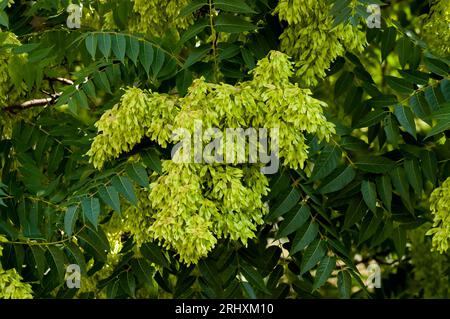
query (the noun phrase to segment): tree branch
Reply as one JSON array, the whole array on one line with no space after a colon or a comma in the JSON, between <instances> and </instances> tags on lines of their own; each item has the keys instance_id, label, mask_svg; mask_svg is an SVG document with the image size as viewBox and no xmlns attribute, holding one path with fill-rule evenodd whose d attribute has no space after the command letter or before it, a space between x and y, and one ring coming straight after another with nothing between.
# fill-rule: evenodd
<instances>
[{"instance_id":1,"label":"tree branch","mask_svg":"<svg viewBox=\"0 0 450 319\"><path fill-rule=\"evenodd\" d=\"M62 94L60 93L55 93L57 94L52 94L52 96L48 98L36 99L31 100L23 102L23 103L13 105L3 108L3 110L12 113L16 114L18 110L19 111L35 107L44 106L48 105L49 104L53 104L57 98Z\"/></svg>"},{"instance_id":2,"label":"tree branch","mask_svg":"<svg viewBox=\"0 0 450 319\"><path fill-rule=\"evenodd\" d=\"M4 111L15 114L19 111L35 107L46 106L46 105L55 103L57 98L63 94L61 93L57 93L51 94L47 92L43 91L43 93L51 97L46 98L29 100L19 104L16 104L3 108ZM50 78L46 77L45 79L50 82L53 91L53 82L59 82L68 85L74 85L74 81L64 78L60 77L54 78Z\"/></svg>"}]
</instances>

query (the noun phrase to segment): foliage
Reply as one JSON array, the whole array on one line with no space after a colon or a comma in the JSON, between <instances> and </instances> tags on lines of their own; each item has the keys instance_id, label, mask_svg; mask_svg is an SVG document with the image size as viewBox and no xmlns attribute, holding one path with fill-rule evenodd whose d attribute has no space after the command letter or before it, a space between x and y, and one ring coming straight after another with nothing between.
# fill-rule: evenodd
<instances>
[{"instance_id":1,"label":"foliage","mask_svg":"<svg viewBox=\"0 0 450 319\"><path fill-rule=\"evenodd\" d=\"M55 0L20 1L0 0L0 291L0 298L309 298L326 297L359 298L448 297L448 271L450 147L450 98L448 22L450 10L449 0L370 1L360 0L307 1L263 0L157 0L83 1ZM170 152L182 138L172 134L182 127L195 136L195 123L201 119L204 130L216 128L279 128L280 164L277 174L262 174L258 163L179 163ZM368 289L364 282L370 262L381 265L382 289ZM84 5L80 29L69 29L66 24L69 3ZM66 268L73 263L81 268L81 289L70 289L66 284ZM381 4L380 29L367 26L367 4ZM224 156L237 150L226 145ZM182 155L195 161L195 152Z\"/></svg>"}]
</instances>

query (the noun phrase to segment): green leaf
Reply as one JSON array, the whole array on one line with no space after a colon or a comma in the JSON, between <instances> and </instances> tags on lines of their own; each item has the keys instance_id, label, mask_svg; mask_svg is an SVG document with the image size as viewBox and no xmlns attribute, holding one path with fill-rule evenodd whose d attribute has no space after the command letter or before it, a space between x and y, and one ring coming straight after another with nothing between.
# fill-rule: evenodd
<instances>
[{"instance_id":1,"label":"green leaf","mask_svg":"<svg viewBox=\"0 0 450 319\"><path fill-rule=\"evenodd\" d=\"M165 54L162 49L157 48L156 50L154 62L152 65L153 78L154 77L156 78L162 69L163 66L166 58Z\"/></svg>"},{"instance_id":2,"label":"green leaf","mask_svg":"<svg viewBox=\"0 0 450 319\"><path fill-rule=\"evenodd\" d=\"M430 76L426 73L414 70L398 70L398 71L403 78L407 81L412 84L425 85L427 85L429 81Z\"/></svg>"},{"instance_id":3,"label":"green leaf","mask_svg":"<svg viewBox=\"0 0 450 319\"><path fill-rule=\"evenodd\" d=\"M181 9L180 12L179 16L182 17L184 17L200 9L204 6L207 5L207 0L194 0L192 1Z\"/></svg>"},{"instance_id":4,"label":"green leaf","mask_svg":"<svg viewBox=\"0 0 450 319\"><path fill-rule=\"evenodd\" d=\"M431 113L431 109L425 97L423 92L419 92L421 93L414 94L410 99L410 105L414 112L419 118L424 119L428 117Z\"/></svg>"},{"instance_id":5,"label":"green leaf","mask_svg":"<svg viewBox=\"0 0 450 319\"><path fill-rule=\"evenodd\" d=\"M426 179L432 183L434 185L436 185L437 163L437 161L435 153L430 151L424 150L420 153L420 155L421 165L423 173Z\"/></svg>"},{"instance_id":6,"label":"green leaf","mask_svg":"<svg viewBox=\"0 0 450 319\"><path fill-rule=\"evenodd\" d=\"M126 54L135 65L137 65L137 63L140 51L140 46L139 42L136 38L129 36L128 39L129 43L128 44L128 49L126 50Z\"/></svg>"},{"instance_id":7,"label":"green leaf","mask_svg":"<svg viewBox=\"0 0 450 319\"><path fill-rule=\"evenodd\" d=\"M336 258L334 257L326 256L321 260L314 278L313 291L321 287L330 277L332 273L336 266Z\"/></svg>"},{"instance_id":8,"label":"green leaf","mask_svg":"<svg viewBox=\"0 0 450 319\"><path fill-rule=\"evenodd\" d=\"M129 201L134 205L137 205L137 198L135 194L133 186L129 178L125 176L114 176L111 181L116 190L121 194Z\"/></svg>"},{"instance_id":9,"label":"green leaf","mask_svg":"<svg viewBox=\"0 0 450 319\"><path fill-rule=\"evenodd\" d=\"M119 278L120 286L126 294L127 294L131 297L135 298L136 283L134 275L130 271L126 271L121 274Z\"/></svg>"},{"instance_id":10,"label":"green leaf","mask_svg":"<svg viewBox=\"0 0 450 319\"><path fill-rule=\"evenodd\" d=\"M170 266L166 258L162 252L161 251L161 247L153 243L149 242L150 243L145 243L141 246L140 250L143 256L149 260L149 261L165 268L169 268Z\"/></svg>"},{"instance_id":11,"label":"green leaf","mask_svg":"<svg viewBox=\"0 0 450 319\"><path fill-rule=\"evenodd\" d=\"M162 173L162 166L160 158L160 156L155 148L151 148L147 150L140 154L143 161L147 167L160 174Z\"/></svg>"},{"instance_id":12,"label":"green leaf","mask_svg":"<svg viewBox=\"0 0 450 319\"><path fill-rule=\"evenodd\" d=\"M215 8L225 11L237 13L256 13L253 9L246 4L245 1L241 0L214 0L214 4Z\"/></svg>"},{"instance_id":13,"label":"green leaf","mask_svg":"<svg viewBox=\"0 0 450 319\"><path fill-rule=\"evenodd\" d=\"M186 95L187 91L191 84L192 84L193 80L192 72L188 70L182 70L177 74L176 83L177 89L180 95L181 96L182 96Z\"/></svg>"},{"instance_id":14,"label":"green leaf","mask_svg":"<svg viewBox=\"0 0 450 319\"><path fill-rule=\"evenodd\" d=\"M406 177L404 169L401 167L397 167L391 171L391 177L394 188L398 191L406 206L410 209L412 208L410 201L409 188Z\"/></svg>"},{"instance_id":15,"label":"green leaf","mask_svg":"<svg viewBox=\"0 0 450 319\"><path fill-rule=\"evenodd\" d=\"M96 98L96 94L95 87L92 81L90 80L83 84L82 88L86 95L90 97L90 98L94 100Z\"/></svg>"},{"instance_id":16,"label":"green leaf","mask_svg":"<svg viewBox=\"0 0 450 319\"><path fill-rule=\"evenodd\" d=\"M413 49L413 44L409 38L405 36L404 36L398 40L396 49L399 57L399 61L403 69L405 67L407 63L411 60L411 56Z\"/></svg>"},{"instance_id":17,"label":"green leaf","mask_svg":"<svg viewBox=\"0 0 450 319\"><path fill-rule=\"evenodd\" d=\"M276 238L283 238L296 231L303 226L305 222L309 219L310 215L310 210L308 206L304 205L297 211L294 211L288 214L285 219L280 225Z\"/></svg>"},{"instance_id":18,"label":"green leaf","mask_svg":"<svg viewBox=\"0 0 450 319\"><path fill-rule=\"evenodd\" d=\"M240 270L242 274L249 283L254 287L260 290L265 293L269 294L270 293L267 289L265 284L263 278L259 272L255 270L252 266L248 265L247 263L241 262L240 265Z\"/></svg>"},{"instance_id":19,"label":"green leaf","mask_svg":"<svg viewBox=\"0 0 450 319\"><path fill-rule=\"evenodd\" d=\"M302 260L300 268L301 270L300 275L302 275L310 270L326 255L327 249L325 242L319 239L315 240L315 241L308 245L302 257Z\"/></svg>"},{"instance_id":20,"label":"green leaf","mask_svg":"<svg viewBox=\"0 0 450 319\"><path fill-rule=\"evenodd\" d=\"M311 181L315 181L326 177L335 170L338 166L341 159L341 152L336 145L327 145L322 150L317 159L314 163L314 168L310 178Z\"/></svg>"},{"instance_id":21,"label":"green leaf","mask_svg":"<svg viewBox=\"0 0 450 319\"><path fill-rule=\"evenodd\" d=\"M140 46L140 48L139 59L148 77L150 70L150 68L154 58L154 52L153 48L149 43L145 42Z\"/></svg>"},{"instance_id":22,"label":"green leaf","mask_svg":"<svg viewBox=\"0 0 450 319\"><path fill-rule=\"evenodd\" d=\"M369 106L375 108L383 108L387 107L392 106L398 103L397 97L394 95L380 95L375 97L374 97L368 101Z\"/></svg>"},{"instance_id":23,"label":"green leaf","mask_svg":"<svg viewBox=\"0 0 450 319\"><path fill-rule=\"evenodd\" d=\"M112 94L111 87L107 76L105 72L101 71L103 72L98 72L96 78L95 76L94 81L99 88L110 94Z\"/></svg>"},{"instance_id":24,"label":"green leaf","mask_svg":"<svg viewBox=\"0 0 450 319\"><path fill-rule=\"evenodd\" d=\"M376 198L377 196L376 187L374 183L364 180L366 181L362 181L361 188L361 192L364 200L366 204L369 208L371 210L375 213L376 211Z\"/></svg>"},{"instance_id":25,"label":"green leaf","mask_svg":"<svg viewBox=\"0 0 450 319\"><path fill-rule=\"evenodd\" d=\"M98 35L98 46L100 51L107 60L110 55L111 51L111 38L109 34L107 33L102 33Z\"/></svg>"},{"instance_id":26,"label":"green leaf","mask_svg":"<svg viewBox=\"0 0 450 319\"><path fill-rule=\"evenodd\" d=\"M344 270L338 273L338 287L340 298L345 299L349 299L351 294L352 282L351 276L347 270Z\"/></svg>"},{"instance_id":27,"label":"green leaf","mask_svg":"<svg viewBox=\"0 0 450 319\"><path fill-rule=\"evenodd\" d=\"M320 193L325 194L338 191L342 189L346 186L355 178L356 174L355 170L350 166L348 166L338 175L332 180L328 183L320 188Z\"/></svg>"},{"instance_id":28,"label":"green leaf","mask_svg":"<svg viewBox=\"0 0 450 319\"><path fill-rule=\"evenodd\" d=\"M109 247L108 242L101 238L99 234L93 231L88 227L82 230L76 237L83 241L92 249L92 253L94 253L96 258L100 261L106 262L107 258L107 252L109 251Z\"/></svg>"},{"instance_id":29,"label":"green leaf","mask_svg":"<svg viewBox=\"0 0 450 319\"><path fill-rule=\"evenodd\" d=\"M194 24L189 27L182 35L178 45L181 45L196 36L206 28L210 26L210 22L206 19L203 19L198 21Z\"/></svg>"},{"instance_id":30,"label":"green leaf","mask_svg":"<svg viewBox=\"0 0 450 319\"><path fill-rule=\"evenodd\" d=\"M439 87L427 87L425 90L425 97L428 102L430 106L432 111L435 112L439 110L441 106L445 101L445 99L440 90Z\"/></svg>"},{"instance_id":31,"label":"green leaf","mask_svg":"<svg viewBox=\"0 0 450 319\"><path fill-rule=\"evenodd\" d=\"M450 117L446 120L442 120L437 123L429 132L426 137L426 139L427 139L433 136L437 135L450 129Z\"/></svg>"},{"instance_id":32,"label":"green leaf","mask_svg":"<svg viewBox=\"0 0 450 319\"><path fill-rule=\"evenodd\" d=\"M147 173L144 167L141 165L137 163L133 163L133 164L128 165L126 169L126 172L131 179L132 179L141 186L146 188L149 184L149 178Z\"/></svg>"},{"instance_id":33,"label":"green leaf","mask_svg":"<svg viewBox=\"0 0 450 319\"><path fill-rule=\"evenodd\" d=\"M85 258L82 251L81 250L78 245L73 242L68 242L65 247L69 253L73 258L74 259L76 264L80 266L81 274L84 275L87 273L87 267L86 263Z\"/></svg>"},{"instance_id":34,"label":"green leaf","mask_svg":"<svg viewBox=\"0 0 450 319\"><path fill-rule=\"evenodd\" d=\"M299 230L294 239L289 253L291 256L302 250L312 242L316 238L318 234L319 228L318 224L313 222L308 225L305 225Z\"/></svg>"},{"instance_id":35,"label":"green leaf","mask_svg":"<svg viewBox=\"0 0 450 319\"><path fill-rule=\"evenodd\" d=\"M405 80L401 78L390 76L385 76L386 83L395 91L399 93L405 94L409 94L413 92L414 88L412 84Z\"/></svg>"},{"instance_id":36,"label":"green leaf","mask_svg":"<svg viewBox=\"0 0 450 319\"><path fill-rule=\"evenodd\" d=\"M405 252L406 242L406 231L401 227L395 227L393 231L393 239L395 248L400 258L403 256Z\"/></svg>"},{"instance_id":37,"label":"green leaf","mask_svg":"<svg viewBox=\"0 0 450 319\"><path fill-rule=\"evenodd\" d=\"M97 39L96 35L92 34L89 34L86 39L85 42L86 47L93 60L95 60L96 51L97 45Z\"/></svg>"},{"instance_id":38,"label":"green leaf","mask_svg":"<svg viewBox=\"0 0 450 319\"><path fill-rule=\"evenodd\" d=\"M392 114L389 114L385 117L384 122L384 130L388 141L395 147L399 144L398 143L399 139L400 139L398 126L395 119L394 119Z\"/></svg>"},{"instance_id":39,"label":"green leaf","mask_svg":"<svg viewBox=\"0 0 450 319\"><path fill-rule=\"evenodd\" d=\"M183 66L183 70L193 65L201 60L209 53L211 49L210 45L203 45L201 46L193 49L186 60Z\"/></svg>"},{"instance_id":40,"label":"green leaf","mask_svg":"<svg viewBox=\"0 0 450 319\"><path fill-rule=\"evenodd\" d=\"M126 39L124 35L120 34L115 34L113 37L112 48L113 52L117 59L119 59L123 64L124 62L127 47L126 44Z\"/></svg>"},{"instance_id":41,"label":"green leaf","mask_svg":"<svg viewBox=\"0 0 450 319\"><path fill-rule=\"evenodd\" d=\"M300 194L298 190L296 188L292 188L285 198L284 197L281 201L280 199L280 204L273 209L267 217L269 220L275 219L291 210L298 202L300 198Z\"/></svg>"},{"instance_id":42,"label":"green leaf","mask_svg":"<svg viewBox=\"0 0 450 319\"><path fill-rule=\"evenodd\" d=\"M98 191L101 199L118 213L121 214L121 210L120 203L119 195L115 188L110 186L106 187L105 186L101 186Z\"/></svg>"},{"instance_id":43,"label":"green leaf","mask_svg":"<svg viewBox=\"0 0 450 319\"><path fill-rule=\"evenodd\" d=\"M142 258L132 259L131 264L132 268L134 272L137 276L140 281L147 284L151 286L153 286L153 280L152 275L153 269L151 266L145 259Z\"/></svg>"},{"instance_id":44,"label":"green leaf","mask_svg":"<svg viewBox=\"0 0 450 319\"><path fill-rule=\"evenodd\" d=\"M216 22L216 30L219 32L234 33L238 33L255 30L258 28L256 26L240 17L226 14L222 14L217 17Z\"/></svg>"},{"instance_id":45,"label":"green leaf","mask_svg":"<svg viewBox=\"0 0 450 319\"><path fill-rule=\"evenodd\" d=\"M428 118L440 121L443 120L448 120L450 117L450 104L448 103L442 104L438 111L433 112Z\"/></svg>"},{"instance_id":46,"label":"green leaf","mask_svg":"<svg viewBox=\"0 0 450 319\"><path fill-rule=\"evenodd\" d=\"M64 279L65 275L65 256L61 250L56 246L51 245L47 248L49 252L53 262L56 267L56 268L50 267L52 273L55 268L56 272L56 276L61 283Z\"/></svg>"},{"instance_id":47,"label":"green leaf","mask_svg":"<svg viewBox=\"0 0 450 319\"><path fill-rule=\"evenodd\" d=\"M336 82L335 86L335 90L334 92L336 99L344 93L349 91L348 90L353 83L354 78L354 74L351 72L343 72Z\"/></svg>"},{"instance_id":48,"label":"green leaf","mask_svg":"<svg viewBox=\"0 0 450 319\"><path fill-rule=\"evenodd\" d=\"M413 113L409 107L405 107L399 104L395 105L395 109L394 113L397 119L403 128L411 135L416 139L417 139L415 122Z\"/></svg>"},{"instance_id":49,"label":"green leaf","mask_svg":"<svg viewBox=\"0 0 450 319\"><path fill-rule=\"evenodd\" d=\"M87 220L91 222L94 227L97 228L99 220L100 210L100 204L98 198L95 198L91 197L89 198L84 198L81 202L83 213Z\"/></svg>"},{"instance_id":50,"label":"green leaf","mask_svg":"<svg viewBox=\"0 0 450 319\"><path fill-rule=\"evenodd\" d=\"M378 110L372 111L370 112L359 121L355 127L356 128L370 127L381 122L388 112L384 110L380 109L376 109Z\"/></svg>"},{"instance_id":51,"label":"green leaf","mask_svg":"<svg viewBox=\"0 0 450 319\"><path fill-rule=\"evenodd\" d=\"M6 27L7 28L9 28L9 18L5 11L0 11L0 25L2 25Z\"/></svg>"},{"instance_id":52,"label":"green leaf","mask_svg":"<svg viewBox=\"0 0 450 319\"><path fill-rule=\"evenodd\" d=\"M367 172L372 173L383 174L391 170L395 166L395 162L385 157L377 156L368 156L364 155L358 157L354 164L361 170Z\"/></svg>"},{"instance_id":53,"label":"green leaf","mask_svg":"<svg viewBox=\"0 0 450 319\"><path fill-rule=\"evenodd\" d=\"M45 265L46 267L45 250L40 246L34 245L30 245L30 247L33 257L35 263L38 276L40 280L42 280L44 276L44 274L46 270Z\"/></svg>"},{"instance_id":54,"label":"green leaf","mask_svg":"<svg viewBox=\"0 0 450 319\"><path fill-rule=\"evenodd\" d=\"M384 30L381 36L381 47L382 61L384 61L392 50L394 49L396 42L396 38L397 32L395 27L390 27L386 30Z\"/></svg>"},{"instance_id":55,"label":"green leaf","mask_svg":"<svg viewBox=\"0 0 450 319\"><path fill-rule=\"evenodd\" d=\"M50 154L48 162L48 165L47 169L49 174L51 174L55 172L58 168L63 159L64 155L64 147L62 144L58 143L55 148L54 148Z\"/></svg>"},{"instance_id":56,"label":"green leaf","mask_svg":"<svg viewBox=\"0 0 450 319\"><path fill-rule=\"evenodd\" d=\"M78 206L70 206L66 211L65 215L64 216L64 228L65 232L69 237L72 236L74 227L77 219L78 217Z\"/></svg>"},{"instance_id":57,"label":"green leaf","mask_svg":"<svg viewBox=\"0 0 450 319\"><path fill-rule=\"evenodd\" d=\"M376 182L378 193L379 194L383 204L389 212L390 210L391 212L392 194L392 184L389 175L384 175L377 177Z\"/></svg>"},{"instance_id":58,"label":"green leaf","mask_svg":"<svg viewBox=\"0 0 450 319\"><path fill-rule=\"evenodd\" d=\"M426 66L430 71L434 73L442 76L445 77L449 74L449 67L446 63L441 60L433 59L434 58L424 57L424 62Z\"/></svg>"},{"instance_id":59,"label":"green leaf","mask_svg":"<svg viewBox=\"0 0 450 319\"><path fill-rule=\"evenodd\" d=\"M417 159L407 159L404 163L404 167L407 179L409 183L415 191L415 195L420 197L421 192L422 194L423 184L421 168Z\"/></svg>"},{"instance_id":60,"label":"green leaf","mask_svg":"<svg viewBox=\"0 0 450 319\"><path fill-rule=\"evenodd\" d=\"M351 201L345 214L343 230L346 230L358 222L366 215L367 211L367 207L363 198L356 198Z\"/></svg>"},{"instance_id":61,"label":"green leaf","mask_svg":"<svg viewBox=\"0 0 450 319\"><path fill-rule=\"evenodd\" d=\"M370 216L366 216L365 220L364 220L360 229L359 236L359 241L358 243L359 245L373 236L376 232L381 222L381 220L374 214L370 214Z\"/></svg>"}]
</instances>

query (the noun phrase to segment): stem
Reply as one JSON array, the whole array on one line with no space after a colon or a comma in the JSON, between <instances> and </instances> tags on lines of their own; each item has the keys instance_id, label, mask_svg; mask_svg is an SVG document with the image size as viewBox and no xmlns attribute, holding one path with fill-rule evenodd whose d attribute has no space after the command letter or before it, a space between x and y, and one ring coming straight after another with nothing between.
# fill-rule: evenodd
<instances>
[{"instance_id":1,"label":"stem","mask_svg":"<svg viewBox=\"0 0 450 319\"><path fill-rule=\"evenodd\" d=\"M214 65L214 79L217 84L218 81L218 69L219 71L217 56L217 33L214 27L213 8L214 10L212 0L209 0L209 10L210 24L212 40L212 46Z\"/></svg>"}]
</instances>

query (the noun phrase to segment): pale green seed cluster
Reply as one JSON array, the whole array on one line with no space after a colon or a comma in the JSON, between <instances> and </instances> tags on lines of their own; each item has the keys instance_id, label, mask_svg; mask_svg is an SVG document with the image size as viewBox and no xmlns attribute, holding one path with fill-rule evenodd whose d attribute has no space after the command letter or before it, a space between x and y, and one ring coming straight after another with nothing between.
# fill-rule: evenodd
<instances>
[{"instance_id":1,"label":"pale green seed cluster","mask_svg":"<svg viewBox=\"0 0 450 319\"><path fill-rule=\"evenodd\" d=\"M427 43L432 51L439 55L446 57L450 56L450 0L435 0L433 6L431 10L431 14L428 19L427 19L423 29L424 34L424 38Z\"/></svg>"},{"instance_id":2,"label":"pale green seed cluster","mask_svg":"<svg viewBox=\"0 0 450 319\"><path fill-rule=\"evenodd\" d=\"M288 80L295 73L287 55L273 50L268 56L260 61L252 73L253 80L234 85L208 83L201 79L195 80L185 97L176 99L166 95L144 92L136 88L128 89L120 104L104 114L97 125L101 134L96 137L89 153L95 166L100 168L106 160L117 157L120 153L128 150L146 135L165 148L171 137L168 133L178 128L184 128L194 137L195 123L201 122L204 130L215 127L223 132L228 128L279 128L279 153L284 165L294 168L303 168L308 155L305 134L310 133L321 139L328 139L334 132L334 125L327 120L323 113L324 103L311 97L310 90L300 88ZM268 190L268 179L260 172L261 164L240 164L236 161L229 164L194 163L193 158L191 163L180 163L170 160L163 162L163 174L153 182L147 195L140 197L138 208L129 208L126 214L125 226L133 233L138 244L150 240L158 240L166 247L174 249L185 263L195 263L212 249L220 238L228 238L246 243L254 235L257 225L261 224L268 208L263 199ZM172 142L178 142L174 136Z\"/></svg>"},{"instance_id":3,"label":"pale green seed cluster","mask_svg":"<svg viewBox=\"0 0 450 319\"><path fill-rule=\"evenodd\" d=\"M4 270L0 262L0 299L33 299L31 286L27 283L22 282L22 277L17 273L16 269ZM0 258L2 255L2 248L1 243L6 240L4 237L0 236Z\"/></svg>"},{"instance_id":4,"label":"pale green seed cluster","mask_svg":"<svg viewBox=\"0 0 450 319\"><path fill-rule=\"evenodd\" d=\"M191 2L188 0L135 0L133 10L138 16L138 17L130 28L130 31L135 32L139 32L152 35L161 36L167 33L169 29L183 30L193 23L193 19L192 14L186 17L182 17L179 15L181 9Z\"/></svg>"},{"instance_id":5,"label":"pale green seed cluster","mask_svg":"<svg viewBox=\"0 0 450 319\"><path fill-rule=\"evenodd\" d=\"M129 151L135 144L139 143L145 135L165 147L172 133L172 123L177 111L175 105L175 99L163 94L145 92L137 88L129 88L122 97L120 103L104 113L96 125L101 134L96 137L88 153L90 160L96 168L102 168L106 160L113 158L117 158L121 153Z\"/></svg>"},{"instance_id":6,"label":"pale green seed cluster","mask_svg":"<svg viewBox=\"0 0 450 319\"><path fill-rule=\"evenodd\" d=\"M433 227L426 233L433 236L433 249L443 253L447 251L449 247L450 233L450 178L448 178L443 184L432 192L430 199L430 207L431 211L434 216Z\"/></svg>"},{"instance_id":7,"label":"pale green seed cluster","mask_svg":"<svg viewBox=\"0 0 450 319\"><path fill-rule=\"evenodd\" d=\"M280 37L282 50L291 56L296 61L296 65L298 69L296 74L299 78L300 84L306 86L313 86L317 84L320 79L324 77L332 62L338 57L343 55L346 50L362 51L366 42L364 32L349 24L345 25L341 24L333 28L333 18L330 12L331 4L329 0L281 0L273 12L278 15L280 20L288 23L287 27Z\"/></svg>"},{"instance_id":8,"label":"pale green seed cluster","mask_svg":"<svg viewBox=\"0 0 450 319\"><path fill-rule=\"evenodd\" d=\"M17 72L20 66L24 65L26 61L25 54L18 55L12 54L10 49L1 47L3 45L20 45L20 42L12 32L0 32L0 107L15 103L23 94L27 86L22 82L19 83Z\"/></svg>"}]
</instances>

